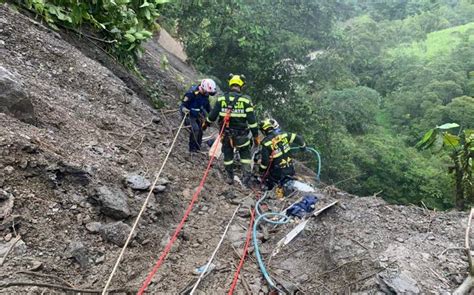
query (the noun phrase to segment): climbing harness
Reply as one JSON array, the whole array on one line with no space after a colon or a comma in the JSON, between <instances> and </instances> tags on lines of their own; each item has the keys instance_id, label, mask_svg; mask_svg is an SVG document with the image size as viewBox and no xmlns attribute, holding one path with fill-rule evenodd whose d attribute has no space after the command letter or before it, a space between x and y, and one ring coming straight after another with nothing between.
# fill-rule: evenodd
<instances>
[{"instance_id":1,"label":"climbing harness","mask_svg":"<svg viewBox=\"0 0 474 295\"><path fill-rule=\"evenodd\" d=\"M153 277L156 273L166 258L178 236L194 205L197 200L199 195L203 188L208 175L213 163L217 149L217 144L212 151L211 159L209 161L200 183L195 192L185 212L183 217L177 227L172 237L161 254L159 258L151 271L146 278L142 286L138 291L137 295L142 295L150 283ZM220 140L225 129L225 124L223 124L219 134L216 140ZM232 110L227 110L226 115L224 118L224 123L226 120L230 120L230 115Z\"/></svg>"},{"instance_id":2,"label":"climbing harness","mask_svg":"<svg viewBox=\"0 0 474 295\"><path fill-rule=\"evenodd\" d=\"M123 247L108 279L102 291L102 295L105 295L110 284L116 271L117 270L126 249L131 239L141 217L144 212L155 187L160 177L164 167L174 147L176 141L181 130L182 129L187 115L184 116L179 127L170 147L166 156L162 164L154 181L151 186L148 194L134 223L125 243Z\"/></svg>"},{"instance_id":3,"label":"climbing harness","mask_svg":"<svg viewBox=\"0 0 474 295\"><path fill-rule=\"evenodd\" d=\"M211 264L224 239L231 224L234 219L236 214L240 208L240 204L235 210L224 231L219 242L211 256L200 275L197 281L192 289L189 294L189 295L193 295L202 279L207 272L209 267Z\"/></svg>"}]
</instances>

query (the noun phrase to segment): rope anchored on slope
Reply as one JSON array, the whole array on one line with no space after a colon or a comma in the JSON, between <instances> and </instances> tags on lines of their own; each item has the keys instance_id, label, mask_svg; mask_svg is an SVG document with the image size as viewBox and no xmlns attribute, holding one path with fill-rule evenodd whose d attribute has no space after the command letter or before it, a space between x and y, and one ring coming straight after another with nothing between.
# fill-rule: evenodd
<instances>
[{"instance_id":1,"label":"rope anchored on slope","mask_svg":"<svg viewBox=\"0 0 474 295\"><path fill-rule=\"evenodd\" d=\"M161 254L159 258L153 268L144 281L142 286L138 292L137 295L143 294L151 282L152 279L166 258L178 236L194 205L197 200L199 195L203 188L211 167L214 160L217 149L217 144L213 149L211 153L211 158L208 163L200 183L195 192L185 212L183 217L177 227L172 237ZM228 122L230 117L230 111L228 111L225 118L218 136L216 140L220 140Z\"/></svg>"},{"instance_id":2,"label":"rope anchored on slope","mask_svg":"<svg viewBox=\"0 0 474 295\"><path fill-rule=\"evenodd\" d=\"M176 141L180 132L183 127L186 117L185 115L173 140L172 143L155 179L151 186L148 194L135 221L125 243L114 266L105 286L102 291L102 295L105 295L114 275L117 270L122 258L129 243L131 239L141 217L144 212L155 187L160 177L166 163L174 147Z\"/></svg>"}]
</instances>

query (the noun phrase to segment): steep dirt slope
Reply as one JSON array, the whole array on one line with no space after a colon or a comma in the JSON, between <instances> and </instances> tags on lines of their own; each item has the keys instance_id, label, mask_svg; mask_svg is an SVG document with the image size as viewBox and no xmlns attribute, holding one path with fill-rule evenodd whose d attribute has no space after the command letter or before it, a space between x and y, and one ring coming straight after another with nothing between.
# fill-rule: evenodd
<instances>
[{"instance_id":1,"label":"steep dirt slope","mask_svg":"<svg viewBox=\"0 0 474 295\"><path fill-rule=\"evenodd\" d=\"M121 243L139 209L146 195L146 191L134 189L124 183L127 175L139 175L151 181L164 158L180 120L176 112L164 113L153 109L130 88L110 70L86 56L57 33L3 5L0 9L0 219L0 258L17 236L21 237L0 270L0 294L52 292L44 287L5 285L14 282L43 282L65 285L58 277L75 287L99 289L104 285L119 252ZM424 292L441 293L457 286L466 273L464 255L457 249L443 250L462 246L465 213L438 213L418 208L389 205L376 197L356 198L329 187L318 192L322 204L336 198L341 204L311 222L303 234L271 260L269 267L277 280L289 290L307 294L357 292ZM228 290L243 244L249 220L247 207L254 203L254 192L235 187L230 189L223 185L220 162L213 168L200 198L167 260L158 272L148 290L154 293L177 294L196 277L192 271L206 262L238 203L244 203L214 263L218 266L203 282L199 290L209 294L223 294ZM183 131L162 177L161 183L140 224L139 229L112 283L112 287L136 292L172 233L204 171L207 155L187 155L187 133ZM198 76L187 65L153 42L146 46L147 52L140 66L149 83L156 83L168 108L174 108L184 85ZM269 292L252 257L246 262L238 292L256 294ZM277 241L295 225L290 224L274 229L269 225L260 237L266 262ZM284 208L283 202L272 199L267 203L271 210ZM160 67L162 55L168 55L169 69ZM42 278L37 274L53 275L58 278ZM81 40L83 52L89 41ZM18 272L31 269L35 274ZM13 99L22 103L9 103Z\"/></svg>"}]
</instances>

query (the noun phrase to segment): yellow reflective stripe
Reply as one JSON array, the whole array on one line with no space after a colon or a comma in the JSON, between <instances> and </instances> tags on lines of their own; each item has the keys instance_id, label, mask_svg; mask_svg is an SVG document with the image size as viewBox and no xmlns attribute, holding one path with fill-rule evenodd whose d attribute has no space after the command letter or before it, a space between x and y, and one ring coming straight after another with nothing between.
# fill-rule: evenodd
<instances>
[{"instance_id":1,"label":"yellow reflective stripe","mask_svg":"<svg viewBox=\"0 0 474 295\"><path fill-rule=\"evenodd\" d=\"M268 142L263 143L263 145L268 147L269 146L273 143L270 141L266 141Z\"/></svg>"},{"instance_id":2,"label":"yellow reflective stripe","mask_svg":"<svg viewBox=\"0 0 474 295\"><path fill-rule=\"evenodd\" d=\"M260 167L260 168L265 169L268 167L266 166L261 164Z\"/></svg>"},{"instance_id":3,"label":"yellow reflective stripe","mask_svg":"<svg viewBox=\"0 0 474 295\"><path fill-rule=\"evenodd\" d=\"M296 137L296 135L297 134L293 133L290 138L290 143L292 143Z\"/></svg>"},{"instance_id":4,"label":"yellow reflective stripe","mask_svg":"<svg viewBox=\"0 0 474 295\"><path fill-rule=\"evenodd\" d=\"M239 118L246 118L247 116L247 114L235 113L231 112L230 115L230 117ZM223 117L224 117L228 114L225 112L219 112L219 115Z\"/></svg>"},{"instance_id":5,"label":"yellow reflective stripe","mask_svg":"<svg viewBox=\"0 0 474 295\"><path fill-rule=\"evenodd\" d=\"M243 164L250 164L251 162L251 160L249 159L242 159L239 161Z\"/></svg>"},{"instance_id":6,"label":"yellow reflective stripe","mask_svg":"<svg viewBox=\"0 0 474 295\"><path fill-rule=\"evenodd\" d=\"M276 158L277 158L283 155L283 152L278 152L280 153L275 154L271 157Z\"/></svg>"},{"instance_id":7,"label":"yellow reflective stripe","mask_svg":"<svg viewBox=\"0 0 474 295\"><path fill-rule=\"evenodd\" d=\"M245 103L250 104L250 100L246 98L241 97L240 96L239 101L241 101Z\"/></svg>"},{"instance_id":8,"label":"yellow reflective stripe","mask_svg":"<svg viewBox=\"0 0 474 295\"><path fill-rule=\"evenodd\" d=\"M238 145L235 147L239 148L244 147L250 145L250 140L248 140L248 141L241 145Z\"/></svg>"},{"instance_id":9,"label":"yellow reflective stripe","mask_svg":"<svg viewBox=\"0 0 474 295\"><path fill-rule=\"evenodd\" d=\"M254 110L254 108L253 107L249 107L245 109L245 112L253 112Z\"/></svg>"},{"instance_id":10,"label":"yellow reflective stripe","mask_svg":"<svg viewBox=\"0 0 474 295\"><path fill-rule=\"evenodd\" d=\"M251 128L257 128L258 127L258 123L253 123L255 124L249 124L248 127Z\"/></svg>"},{"instance_id":11,"label":"yellow reflective stripe","mask_svg":"<svg viewBox=\"0 0 474 295\"><path fill-rule=\"evenodd\" d=\"M225 101L225 97L223 96L219 97L217 100L218 102Z\"/></svg>"},{"instance_id":12,"label":"yellow reflective stripe","mask_svg":"<svg viewBox=\"0 0 474 295\"><path fill-rule=\"evenodd\" d=\"M232 165L233 164L233 160L229 160L231 161L224 161L224 165Z\"/></svg>"}]
</instances>

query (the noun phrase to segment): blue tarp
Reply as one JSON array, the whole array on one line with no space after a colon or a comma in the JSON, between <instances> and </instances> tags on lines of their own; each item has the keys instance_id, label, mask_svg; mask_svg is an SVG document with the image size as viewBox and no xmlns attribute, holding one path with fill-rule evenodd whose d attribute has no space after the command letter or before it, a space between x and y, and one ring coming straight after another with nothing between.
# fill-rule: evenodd
<instances>
[{"instance_id":1,"label":"blue tarp","mask_svg":"<svg viewBox=\"0 0 474 295\"><path fill-rule=\"evenodd\" d=\"M306 213L310 213L314 210L314 206L318 199L316 196L312 195L305 195L301 201L293 205L288 209L287 208L286 214L289 216L293 216L301 218L303 218Z\"/></svg>"}]
</instances>

